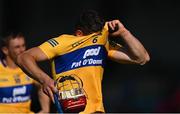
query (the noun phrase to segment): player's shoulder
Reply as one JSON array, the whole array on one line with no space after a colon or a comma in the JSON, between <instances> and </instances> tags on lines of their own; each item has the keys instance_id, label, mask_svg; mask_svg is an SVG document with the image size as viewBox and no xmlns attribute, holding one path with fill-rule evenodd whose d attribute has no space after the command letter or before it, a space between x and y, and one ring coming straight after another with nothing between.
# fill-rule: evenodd
<instances>
[{"instance_id":1,"label":"player's shoulder","mask_svg":"<svg viewBox=\"0 0 180 114\"><path fill-rule=\"evenodd\" d=\"M46 42L52 46L53 47L60 45L58 44L66 37L63 35L59 35L61 36L51 38L46 41Z\"/></svg>"},{"instance_id":2,"label":"player's shoulder","mask_svg":"<svg viewBox=\"0 0 180 114\"><path fill-rule=\"evenodd\" d=\"M63 46L66 45L66 44L68 40L68 44L70 40L71 41L70 39L74 39L75 36L73 35L63 34L61 35L60 36L48 39L45 44L49 44L53 47Z\"/></svg>"}]
</instances>

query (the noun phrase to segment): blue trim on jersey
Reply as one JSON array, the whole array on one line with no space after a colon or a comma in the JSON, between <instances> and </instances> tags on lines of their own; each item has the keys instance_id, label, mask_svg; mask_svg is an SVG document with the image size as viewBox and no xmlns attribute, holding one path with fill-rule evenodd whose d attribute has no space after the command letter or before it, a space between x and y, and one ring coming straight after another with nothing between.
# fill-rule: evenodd
<instances>
[{"instance_id":1,"label":"blue trim on jersey","mask_svg":"<svg viewBox=\"0 0 180 114\"><path fill-rule=\"evenodd\" d=\"M105 60L107 56L107 51L104 45L95 45L91 46L88 46L74 51L57 57L54 59L56 75L57 74L67 71L82 67L93 66L100 66L104 67L105 65Z\"/></svg>"},{"instance_id":2,"label":"blue trim on jersey","mask_svg":"<svg viewBox=\"0 0 180 114\"><path fill-rule=\"evenodd\" d=\"M28 84L28 85L15 86L11 87L0 87L0 103L12 103L25 102L30 100L32 88L33 87L32 84Z\"/></svg>"}]
</instances>

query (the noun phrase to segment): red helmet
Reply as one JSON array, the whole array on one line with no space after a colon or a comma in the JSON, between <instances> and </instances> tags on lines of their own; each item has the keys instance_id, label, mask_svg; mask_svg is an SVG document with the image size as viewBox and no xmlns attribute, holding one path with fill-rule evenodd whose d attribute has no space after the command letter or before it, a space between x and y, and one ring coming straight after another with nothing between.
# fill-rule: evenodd
<instances>
[{"instance_id":1,"label":"red helmet","mask_svg":"<svg viewBox=\"0 0 180 114\"><path fill-rule=\"evenodd\" d=\"M86 97L85 92L83 88L83 84L81 79L78 76L74 75L70 75L68 76L60 76L56 81L56 87L59 91L58 93L59 97L59 101L62 107L64 112L67 112L72 113L70 112L76 113L84 110L86 105Z\"/></svg>"}]
</instances>

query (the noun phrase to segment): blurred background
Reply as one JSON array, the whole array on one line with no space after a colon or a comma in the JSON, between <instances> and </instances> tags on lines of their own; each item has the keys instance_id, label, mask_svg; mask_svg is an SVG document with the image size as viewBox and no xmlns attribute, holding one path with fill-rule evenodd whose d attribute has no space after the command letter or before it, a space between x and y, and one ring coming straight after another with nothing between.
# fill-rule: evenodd
<instances>
[{"instance_id":1,"label":"blurred background","mask_svg":"<svg viewBox=\"0 0 180 114\"><path fill-rule=\"evenodd\" d=\"M148 51L151 58L150 62L143 66L135 65L125 65L116 63L108 60L105 70L103 83L104 105L107 112L180 112L180 74L180 28L179 30L180 22L180 5L177 0L151 0L147 1L143 0L0 0L0 36L10 30L17 30L22 32L26 36L28 49L38 45L50 38L59 36L64 33L68 33L73 34L73 28L77 18L83 9L93 9L98 11L104 19L109 20L116 19L120 19L123 24L140 40ZM39 104L35 96L34 98L32 108L36 113L39 109ZM48 62L44 62L39 65L50 74L49 68L47 66ZM52 113L55 109L52 104ZM36 96L36 94L32 95Z\"/></svg>"}]
</instances>

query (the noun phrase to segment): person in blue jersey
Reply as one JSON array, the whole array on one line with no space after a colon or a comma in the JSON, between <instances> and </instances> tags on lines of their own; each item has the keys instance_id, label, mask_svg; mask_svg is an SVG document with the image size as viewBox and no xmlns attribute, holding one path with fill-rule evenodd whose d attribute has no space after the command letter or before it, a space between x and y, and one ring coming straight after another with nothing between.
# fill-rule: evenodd
<instances>
[{"instance_id":1,"label":"person in blue jersey","mask_svg":"<svg viewBox=\"0 0 180 114\"><path fill-rule=\"evenodd\" d=\"M31 48L18 56L16 60L17 64L22 68L28 73L35 79L43 85L43 89L46 94L54 101L53 94L58 91L54 84L59 78L59 77L76 75L81 79L83 84L83 88L86 93L87 98L87 102L84 110L79 111L82 114L100 112L105 112L103 104L103 100L101 81L102 83L105 62L107 58L120 63L133 64L138 64L143 65L150 60L149 54L144 47L140 42L119 20L105 21L101 18L97 12L93 10L87 10L82 13L75 27L75 34L63 34L58 37L50 39L39 46ZM45 71L42 70L36 63L37 61L51 60L52 66L52 73L54 80L50 78ZM123 39L126 46L121 45L110 40L114 37Z\"/></svg>"},{"instance_id":2,"label":"person in blue jersey","mask_svg":"<svg viewBox=\"0 0 180 114\"><path fill-rule=\"evenodd\" d=\"M26 47L25 43L25 39L22 33L10 32L7 35L1 39L1 46L0 50L1 54L0 63L0 113L34 113L31 109L31 105L33 84L35 84L38 89L38 94L41 107L41 109L38 113L45 113L49 112L50 108L50 101L47 95L43 93L41 85L36 81L35 81L29 77L15 64L14 60L17 56L25 51Z\"/></svg>"}]
</instances>

